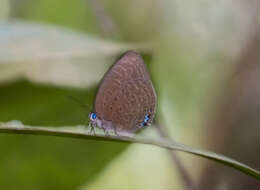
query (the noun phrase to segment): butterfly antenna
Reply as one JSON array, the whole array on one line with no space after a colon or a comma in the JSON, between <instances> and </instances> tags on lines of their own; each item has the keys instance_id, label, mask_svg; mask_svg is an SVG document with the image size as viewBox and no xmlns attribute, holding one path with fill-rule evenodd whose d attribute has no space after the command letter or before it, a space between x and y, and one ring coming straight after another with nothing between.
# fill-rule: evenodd
<instances>
[{"instance_id":1,"label":"butterfly antenna","mask_svg":"<svg viewBox=\"0 0 260 190\"><path fill-rule=\"evenodd\" d=\"M82 101L81 101L78 99L72 96L68 96L68 98L72 100L78 104L84 109L91 110L90 106L86 104L83 104Z\"/></svg>"}]
</instances>

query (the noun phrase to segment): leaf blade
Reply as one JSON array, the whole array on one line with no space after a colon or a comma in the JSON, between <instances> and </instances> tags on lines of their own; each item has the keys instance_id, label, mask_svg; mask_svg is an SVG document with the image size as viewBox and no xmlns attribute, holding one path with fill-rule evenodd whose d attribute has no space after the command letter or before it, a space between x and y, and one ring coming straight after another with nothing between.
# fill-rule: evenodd
<instances>
[{"instance_id":1,"label":"leaf blade","mask_svg":"<svg viewBox=\"0 0 260 190\"><path fill-rule=\"evenodd\" d=\"M67 127L56 128L46 127L37 127L25 126L21 124L17 125L16 124L0 123L0 133L19 134L43 135L47 136L68 137L72 138L93 140L104 141L110 141L130 143L131 142L158 146L164 148L183 152L188 153L209 159L218 162L235 169L253 177L260 180L260 171L257 170L247 165L230 158L223 155L219 154L213 152L195 148L190 147L186 145L168 140L162 139L150 139L141 137L131 136L107 136L102 134L90 135L84 130L82 130L82 125L75 133L75 127L71 128Z\"/></svg>"}]
</instances>

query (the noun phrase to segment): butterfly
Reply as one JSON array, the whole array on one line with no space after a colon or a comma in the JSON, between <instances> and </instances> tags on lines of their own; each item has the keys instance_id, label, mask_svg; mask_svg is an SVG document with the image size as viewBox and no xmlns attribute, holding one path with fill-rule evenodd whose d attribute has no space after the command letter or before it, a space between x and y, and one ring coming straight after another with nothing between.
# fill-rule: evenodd
<instances>
[{"instance_id":1,"label":"butterfly","mask_svg":"<svg viewBox=\"0 0 260 190\"><path fill-rule=\"evenodd\" d=\"M102 129L107 133L108 131L113 130L116 135L119 132L124 132L131 133L135 132L139 129L151 124L155 116L157 99L156 93L147 68L141 56L137 52L130 50L125 53L117 59L117 60L110 68L104 76L99 86L94 103L94 110L89 115L91 129L93 131L96 126Z\"/></svg>"}]
</instances>

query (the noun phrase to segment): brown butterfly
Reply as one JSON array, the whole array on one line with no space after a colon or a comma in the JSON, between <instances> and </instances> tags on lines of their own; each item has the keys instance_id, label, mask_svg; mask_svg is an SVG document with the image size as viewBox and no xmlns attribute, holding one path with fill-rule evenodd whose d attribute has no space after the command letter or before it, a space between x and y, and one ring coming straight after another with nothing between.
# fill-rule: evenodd
<instances>
[{"instance_id":1,"label":"brown butterfly","mask_svg":"<svg viewBox=\"0 0 260 190\"><path fill-rule=\"evenodd\" d=\"M92 130L96 126L102 129L106 132L113 129L115 133L120 132L134 132L143 127L151 124L153 120L156 110L157 97L147 68L141 56L134 51L127 51L114 63L104 76L100 84L96 97L94 107L94 111L89 114L91 128Z\"/></svg>"}]
</instances>

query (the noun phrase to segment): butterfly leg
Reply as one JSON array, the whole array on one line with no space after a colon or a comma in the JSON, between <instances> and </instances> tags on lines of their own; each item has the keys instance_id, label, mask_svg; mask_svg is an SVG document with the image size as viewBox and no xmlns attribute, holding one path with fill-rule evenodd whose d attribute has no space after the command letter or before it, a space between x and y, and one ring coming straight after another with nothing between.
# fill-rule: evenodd
<instances>
[{"instance_id":1,"label":"butterfly leg","mask_svg":"<svg viewBox=\"0 0 260 190\"><path fill-rule=\"evenodd\" d=\"M117 136L119 136L119 134L117 132L116 127L113 127L114 134Z\"/></svg>"},{"instance_id":2,"label":"butterfly leg","mask_svg":"<svg viewBox=\"0 0 260 190\"><path fill-rule=\"evenodd\" d=\"M87 132L91 135L92 134L95 136L96 135L95 130L95 126L93 124L89 124L90 130Z\"/></svg>"},{"instance_id":3,"label":"butterfly leg","mask_svg":"<svg viewBox=\"0 0 260 190\"><path fill-rule=\"evenodd\" d=\"M93 135L96 136L95 129L95 127L93 126L91 126L90 133L91 135L93 131Z\"/></svg>"},{"instance_id":4,"label":"butterfly leg","mask_svg":"<svg viewBox=\"0 0 260 190\"><path fill-rule=\"evenodd\" d=\"M111 121L108 121L106 124L110 131L113 130L114 134L117 136L119 136L117 132L115 125L114 127Z\"/></svg>"},{"instance_id":5,"label":"butterfly leg","mask_svg":"<svg viewBox=\"0 0 260 190\"><path fill-rule=\"evenodd\" d=\"M107 131L104 127L103 130L105 134L105 136L109 137L109 134L108 129Z\"/></svg>"},{"instance_id":6,"label":"butterfly leg","mask_svg":"<svg viewBox=\"0 0 260 190\"><path fill-rule=\"evenodd\" d=\"M105 136L107 136L108 138L109 134L109 133L105 126L102 124L101 128L103 129Z\"/></svg>"}]
</instances>

